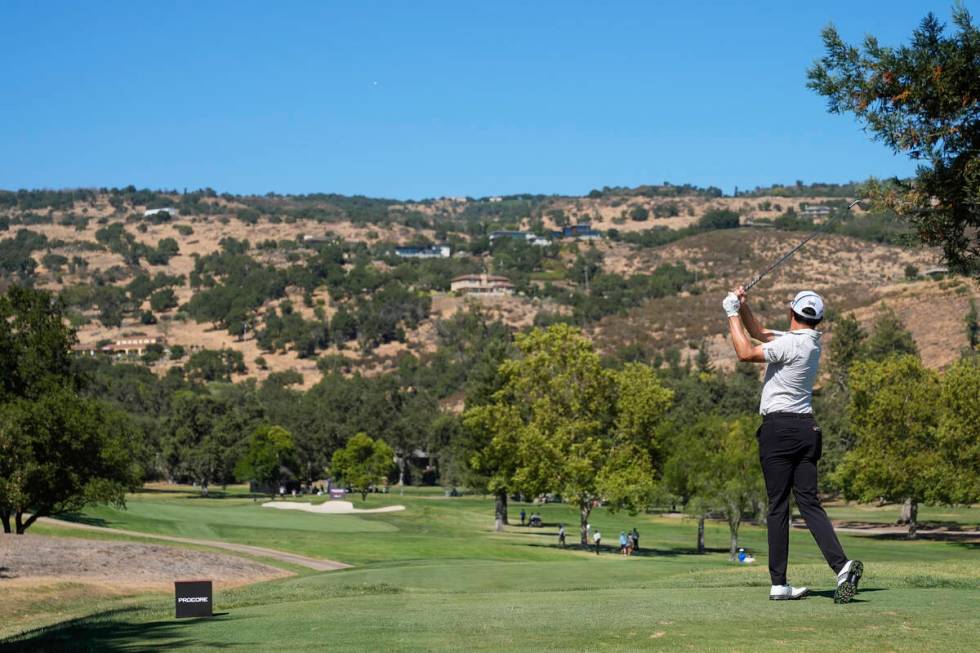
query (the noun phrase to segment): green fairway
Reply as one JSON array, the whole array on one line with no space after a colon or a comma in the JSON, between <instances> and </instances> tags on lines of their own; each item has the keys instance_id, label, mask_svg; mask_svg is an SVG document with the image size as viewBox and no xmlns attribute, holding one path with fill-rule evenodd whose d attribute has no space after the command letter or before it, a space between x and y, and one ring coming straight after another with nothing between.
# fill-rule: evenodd
<instances>
[{"instance_id":1,"label":"green fairway","mask_svg":"<svg viewBox=\"0 0 980 653\"><path fill-rule=\"evenodd\" d=\"M132 495L126 511L94 507L78 517L110 527L255 544L354 564L355 569L302 575L217 593L216 609L223 614L211 620L173 621L171 596L139 597L74 622L31 633L1 646L0 650L143 650L156 648L202 650L213 646L234 650L531 650L803 650L868 651L974 650L980 635L980 547L973 542L907 541L890 537L841 535L847 554L865 560L868 570L856 602L842 607L832 602L833 577L805 529L792 532L790 581L810 585L816 594L803 602L769 603L764 528L744 525L740 542L758 557L755 566L736 566L727 561L728 531L722 523L707 524L708 555L694 554L696 523L675 517L595 512L591 523L602 530L609 547L602 554L556 547L556 524L565 520L571 541L578 539L574 511L566 505L526 506L527 513L539 510L547 526L539 530L512 525L504 535L492 532L492 502L480 497L448 498L432 493L373 495L358 507L404 504L407 511L372 515L327 515L265 509L244 496L201 499L188 494L155 492ZM641 554L626 560L612 551L620 531L635 526L641 531ZM893 520L893 516L860 507L834 508L841 518L856 521ZM931 519L975 525L978 510L939 511ZM39 526L37 532L63 532L55 527ZM513 505L512 523L521 507Z\"/></svg>"}]
</instances>

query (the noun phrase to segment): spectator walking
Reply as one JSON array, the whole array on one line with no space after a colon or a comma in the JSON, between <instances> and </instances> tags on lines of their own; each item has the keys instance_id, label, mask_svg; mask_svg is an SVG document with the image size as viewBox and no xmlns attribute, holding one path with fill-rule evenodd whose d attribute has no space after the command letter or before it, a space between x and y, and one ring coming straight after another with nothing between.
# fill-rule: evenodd
<instances>
[{"instance_id":1,"label":"spectator walking","mask_svg":"<svg viewBox=\"0 0 980 653\"><path fill-rule=\"evenodd\" d=\"M598 556L600 552L601 539L601 535L600 530L596 529L593 534L593 539L595 547L595 552Z\"/></svg>"},{"instance_id":2,"label":"spectator walking","mask_svg":"<svg viewBox=\"0 0 980 653\"><path fill-rule=\"evenodd\" d=\"M621 531L619 538L620 551L623 556L627 556L629 554L628 550L629 546L628 543L628 539L625 531Z\"/></svg>"},{"instance_id":3,"label":"spectator walking","mask_svg":"<svg viewBox=\"0 0 980 653\"><path fill-rule=\"evenodd\" d=\"M558 536L558 542L560 548L565 548L566 540L566 532L565 527L562 522L559 527Z\"/></svg>"},{"instance_id":4,"label":"spectator walking","mask_svg":"<svg viewBox=\"0 0 980 653\"><path fill-rule=\"evenodd\" d=\"M639 535L638 531L635 526L632 530L632 547L634 552L639 551Z\"/></svg>"},{"instance_id":5,"label":"spectator walking","mask_svg":"<svg viewBox=\"0 0 980 653\"><path fill-rule=\"evenodd\" d=\"M520 512L521 527L525 525L526 516L526 513L524 509L522 508Z\"/></svg>"}]
</instances>

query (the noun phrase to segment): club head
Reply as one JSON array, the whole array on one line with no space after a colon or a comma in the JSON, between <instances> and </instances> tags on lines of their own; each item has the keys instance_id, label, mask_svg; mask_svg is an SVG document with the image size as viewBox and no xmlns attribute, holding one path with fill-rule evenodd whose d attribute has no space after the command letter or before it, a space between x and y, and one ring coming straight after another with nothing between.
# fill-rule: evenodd
<instances>
[{"instance_id":1,"label":"club head","mask_svg":"<svg viewBox=\"0 0 980 653\"><path fill-rule=\"evenodd\" d=\"M847 210L851 210L854 206L859 205L864 200L862 199L857 199L852 202L848 204Z\"/></svg>"}]
</instances>

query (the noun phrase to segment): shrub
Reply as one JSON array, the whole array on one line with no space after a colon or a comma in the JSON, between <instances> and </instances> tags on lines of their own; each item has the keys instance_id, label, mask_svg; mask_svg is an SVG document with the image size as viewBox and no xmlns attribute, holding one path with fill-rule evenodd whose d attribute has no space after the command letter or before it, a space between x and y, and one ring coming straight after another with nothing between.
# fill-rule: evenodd
<instances>
[{"instance_id":1,"label":"shrub","mask_svg":"<svg viewBox=\"0 0 980 653\"><path fill-rule=\"evenodd\" d=\"M241 374L247 371L241 352L229 349L221 350L203 350L195 353L189 358L186 369L190 377L203 381L231 381L231 373Z\"/></svg>"},{"instance_id":2,"label":"shrub","mask_svg":"<svg viewBox=\"0 0 980 653\"><path fill-rule=\"evenodd\" d=\"M664 204L657 204L654 208L654 216L658 218L673 217L678 216L680 212L677 203L673 202L669 202Z\"/></svg>"},{"instance_id":3,"label":"shrub","mask_svg":"<svg viewBox=\"0 0 980 653\"><path fill-rule=\"evenodd\" d=\"M158 312L166 311L177 306L178 302L174 291L170 288L164 288L152 293L150 297L150 305L152 310Z\"/></svg>"},{"instance_id":4,"label":"shrub","mask_svg":"<svg viewBox=\"0 0 980 653\"><path fill-rule=\"evenodd\" d=\"M257 223L260 217L260 213L254 209L249 208L240 210L236 213L236 217L241 221L247 224L253 225Z\"/></svg>"},{"instance_id":5,"label":"shrub","mask_svg":"<svg viewBox=\"0 0 980 653\"><path fill-rule=\"evenodd\" d=\"M698 226L703 229L722 229L737 228L739 225L739 216L737 212L726 209L714 209L707 212L699 219Z\"/></svg>"},{"instance_id":6,"label":"shrub","mask_svg":"<svg viewBox=\"0 0 980 653\"><path fill-rule=\"evenodd\" d=\"M637 205L632 207L629 212L629 216L631 220L639 222L645 222L649 217L649 210L642 206Z\"/></svg>"},{"instance_id":7,"label":"shrub","mask_svg":"<svg viewBox=\"0 0 980 653\"><path fill-rule=\"evenodd\" d=\"M165 351L162 345L154 343L147 346L141 358L142 361L147 364L152 364L157 362L163 358Z\"/></svg>"}]
</instances>

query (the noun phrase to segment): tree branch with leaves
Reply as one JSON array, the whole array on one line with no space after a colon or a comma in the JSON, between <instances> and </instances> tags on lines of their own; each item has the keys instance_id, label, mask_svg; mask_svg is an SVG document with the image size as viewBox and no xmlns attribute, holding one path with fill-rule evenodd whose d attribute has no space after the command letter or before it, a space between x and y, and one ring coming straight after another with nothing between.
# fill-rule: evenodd
<instances>
[{"instance_id":1,"label":"tree branch with leaves","mask_svg":"<svg viewBox=\"0 0 980 653\"><path fill-rule=\"evenodd\" d=\"M846 43L832 25L822 31L826 54L808 70L809 87L827 99L830 113L852 113L872 135L896 152L921 162L914 179L869 184L868 192L880 204L910 218L923 244L940 247L949 265L960 271L980 277L980 83L980 32L963 4L955 6L952 16L954 28L948 35L945 26L930 12L913 33L909 44L898 47L882 46L875 37L868 35L860 47Z\"/></svg>"}]
</instances>

